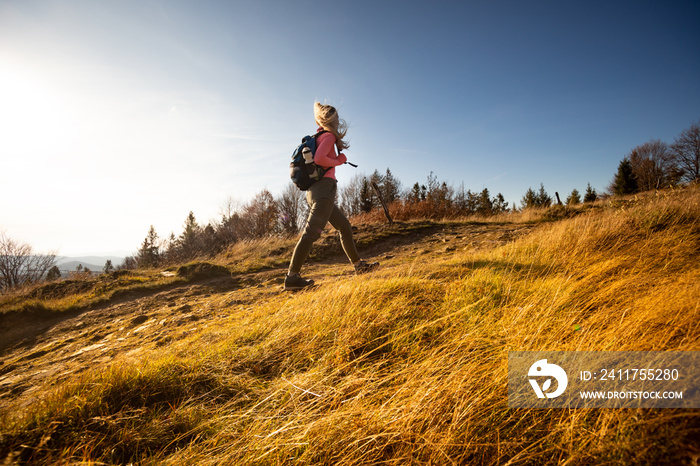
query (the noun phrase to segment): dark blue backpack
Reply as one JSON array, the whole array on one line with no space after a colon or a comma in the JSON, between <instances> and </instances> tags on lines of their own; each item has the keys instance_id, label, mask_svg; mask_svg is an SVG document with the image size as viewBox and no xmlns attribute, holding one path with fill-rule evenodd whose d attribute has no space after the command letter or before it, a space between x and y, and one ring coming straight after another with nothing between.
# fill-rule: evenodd
<instances>
[{"instance_id":1,"label":"dark blue backpack","mask_svg":"<svg viewBox=\"0 0 700 466\"><path fill-rule=\"evenodd\" d=\"M320 131L314 135L302 137L302 142L295 150L292 155L292 161L290 164L290 175L293 182L300 190L305 191L309 189L315 182L320 180L329 169L318 166L312 161L316 151L316 138L320 135L328 131Z\"/></svg>"},{"instance_id":2,"label":"dark blue backpack","mask_svg":"<svg viewBox=\"0 0 700 466\"><path fill-rule=\"evenodd\" d=\"M316 138L320 135L329 131L321 130L315 134L302 138L302 142L295 150L292 155L292 161L290 164L290 175L293 182L300 190L305 191L309 189L315 182L321 180L331 167L325 168L315 164L313 161L316 150ZM357 165L349 162L344 162L356 168Z\"/></svg>"}]
</instances>

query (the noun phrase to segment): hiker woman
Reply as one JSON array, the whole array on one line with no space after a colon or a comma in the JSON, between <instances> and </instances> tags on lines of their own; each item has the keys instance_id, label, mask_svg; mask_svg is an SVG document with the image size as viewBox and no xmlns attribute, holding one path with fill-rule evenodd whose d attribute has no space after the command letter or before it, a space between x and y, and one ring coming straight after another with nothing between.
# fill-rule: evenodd
<instances>
[{"instance_id":1,"label":"hiker woman","mask_svg":"<svg viewBox=\"0 0 700 466\"><path fill-rule=\"evenodd\" d=\"M306 198L310 208L307 224L294 250L284 285L284 290L297 290L313 285L314 281L303 279L300 275L301 268L308 256L313 244L320 236L327 222L340 232L341 243L344 251L358 274L370 271L378 266L377 262L369 263L360 259L352 235L352 228L347 218L335 204L337 181L335 177L335 167L345 163L348 159L341 151L350 147L344 139L347 132L347 126L344 120L340 119L336 110L333 106L314 103L314 115L319 131L328 131L317 136L314 163L328 169L322 179L312 185L307 192ZM339 149L337 155L334 146Z\"/></svg>"}]
</instances>

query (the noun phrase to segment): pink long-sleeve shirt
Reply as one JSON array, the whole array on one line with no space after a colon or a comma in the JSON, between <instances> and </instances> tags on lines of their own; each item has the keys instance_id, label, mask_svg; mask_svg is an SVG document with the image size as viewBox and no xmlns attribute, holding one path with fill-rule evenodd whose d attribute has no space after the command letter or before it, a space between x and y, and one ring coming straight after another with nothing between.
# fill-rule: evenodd
<instances>
[{"instance_id":1,"label":"pink long-sleeve shirt","mask_svg":"<svg viewBox=\"0 0 700 466\"><path fill-rule=\"evenodd\" d=\"M335 176L335 167L341 165L347 161L347 159L345 155L341 153L338 155L335 148L336 137L330 132L326 132L317 137L317 145L314 157L314 163L325 168L332 167L325 173L324 178L327 177L337 180ZM321 131L324 129L319 127L317 131Z\"/></svg>"}]
</instances>

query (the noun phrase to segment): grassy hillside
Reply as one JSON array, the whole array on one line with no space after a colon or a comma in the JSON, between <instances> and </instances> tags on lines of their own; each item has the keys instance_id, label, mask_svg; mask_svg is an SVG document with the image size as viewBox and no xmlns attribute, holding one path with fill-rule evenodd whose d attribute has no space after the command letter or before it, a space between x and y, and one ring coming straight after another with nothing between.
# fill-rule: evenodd
<instances>
[{"instance_id":1,"label":"grassy hillside","mask_svg":"<svg viewBox=\"0 0 700 466\"><path fill-rule=\"evenodd\" d=\"M377 273L356 277L339 261L319 262L305 269L322 286L297 294L279 292L279 262L272 259L281 246L268 246L266 257L272 271L256 282L183 293L176 297L192 318L164 339L144 340L137 347L108 354L93 370L45 376L35 388L3 398L0 458L10 464L66 464L78 461L112 464L472 464L687 464L700 454L700 412L696 410L653 409L524 410L507 408L507 359L509 350L700 350L700 192L697 188L618 200L582 212L549 211L550 220L524 233L524 225L447 224L420 240L415 231L383 240L394 249L381 257L383 266ZM138 303L165 326L176 304L166 296ZM10 351L0 366L0 387L11 387L10 376L18 377L23 358ZM102 340L94 336L83 344L131 339L135 330L115 329ZM52 364L51 352L39 353L31 362ZM241 265L234 254L220 259L232 270Z\"/></svg>"}]
</instances>

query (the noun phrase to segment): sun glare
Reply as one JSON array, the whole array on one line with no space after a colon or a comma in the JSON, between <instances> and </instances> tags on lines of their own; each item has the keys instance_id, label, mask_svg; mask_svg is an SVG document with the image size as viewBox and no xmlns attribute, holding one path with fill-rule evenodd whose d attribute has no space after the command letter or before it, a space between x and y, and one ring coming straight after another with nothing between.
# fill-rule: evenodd
<instances>
[{"instance_id":1,"label":"sun glare","mask_svg":"<svg viewBox=\"0 0 700 466\"><path fill-rule=\"evenodd\" d=\"M39 79L15 67L8 66L0 62L0 126L2 134L0 141L0 153L7 156L15 157L27 155L39 149L45 153L49 150L64 149L75 131L75 123L72 110L58 90L52 89L51 82Z\"/></svg>"}]
</instances>

